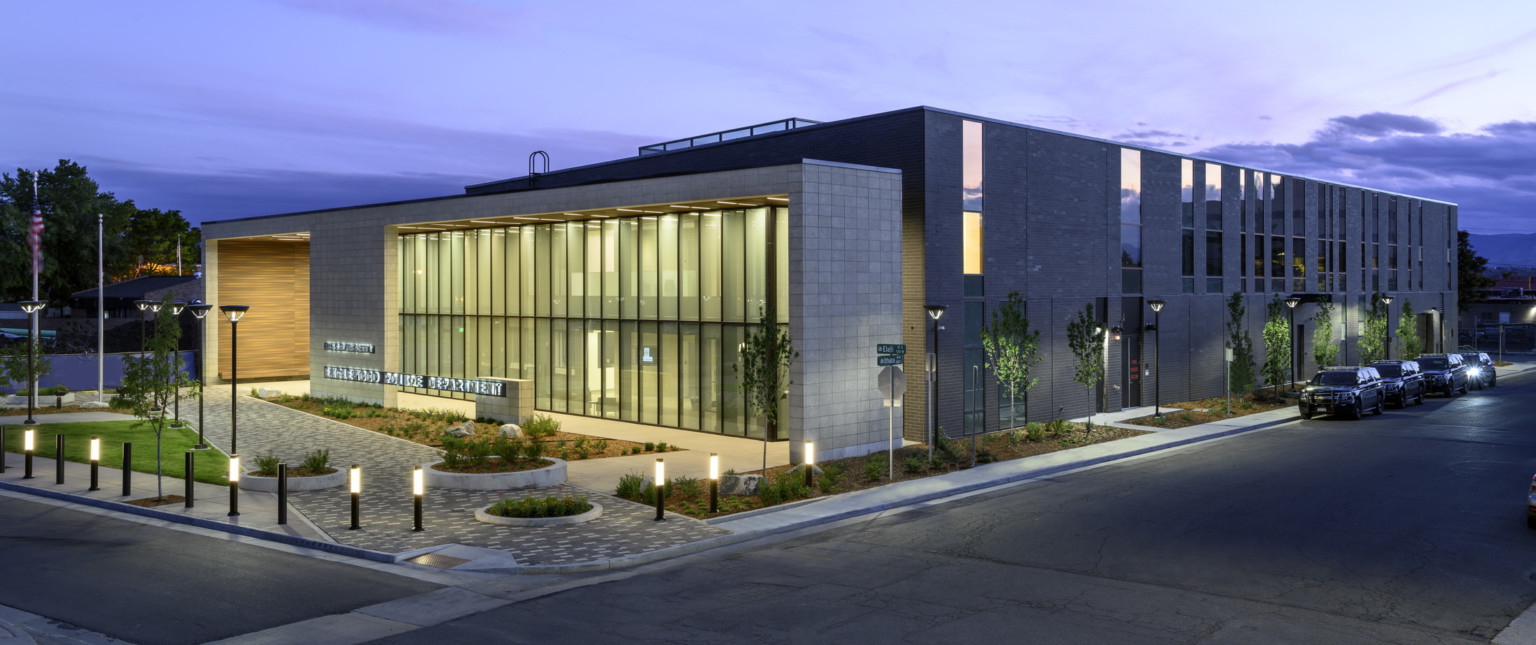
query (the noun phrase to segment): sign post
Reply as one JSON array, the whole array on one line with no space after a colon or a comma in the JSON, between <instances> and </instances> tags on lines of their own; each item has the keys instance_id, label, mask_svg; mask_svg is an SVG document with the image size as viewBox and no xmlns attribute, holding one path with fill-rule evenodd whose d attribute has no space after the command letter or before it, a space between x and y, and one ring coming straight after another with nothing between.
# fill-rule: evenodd
<instances>
[{"instance_id":1,"label":"sign post","mask_svg":"<svg viewBox=\"0 0 1536 645\"><path fill-rule=\"evenodd\" d=\"M900 366L892 365L883 368L879 375L878 383L879 389L884 398L884 403L888 408L888 461L889 477L894 480L894 408L900 406L900 399L903 395L906 388L906 378L904 372Z\"/></svg>"},{"instance_id":2,"label":"sign post","mask_svg":"<svg viewBox=\"0 0 1536 645\"><path fill-rule=\"evenodd\" d=\"M1234 359L1234 350L1229 347L1225 349L1225 368L1227 413L1226 417L1231 418L1231 408L1230 371L1231 365Z\"/></svg>"}]
</instances>

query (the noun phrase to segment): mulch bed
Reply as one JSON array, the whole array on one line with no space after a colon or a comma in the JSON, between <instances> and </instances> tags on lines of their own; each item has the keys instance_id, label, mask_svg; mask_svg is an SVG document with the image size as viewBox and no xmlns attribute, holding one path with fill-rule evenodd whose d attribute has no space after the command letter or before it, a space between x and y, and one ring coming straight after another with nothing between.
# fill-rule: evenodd
<instances>
[{"instance_id":1,"label":"mulch bed","mask_svg":"<svg viewBox=\"0 0 1536 645\"><path fill-rule=\"evenodd\" d=\"M433 464L432 468L438 471L465 474L487 474L519 472L549 467L552 463L541 459L537 460L521 459L508 463L498 457L490 457L477 466L466 465L450 469L442 463Z\"/></svg>"},{"instance_id":2,"label":"mulch bed","mask_svg":"<svg viewBox=\"0 0 1536 645\"><path fill-rule=\"evenodd\" d=\"M1217 397L1200 400L1163 404L1164 416L1160 419L1154 416L1143 417L1126 421L1130 424L1170 429L1187 427L1225 419L1234 418L1295 406L1297 400L1289 398L1290 392L1283 389L1281 397L1275 398L1272 387L1238 396L1234 395L1231 415L1227 414L1226 397Z\"/></svg>"},{"instance_id":3,"label":"mulch bed","mask_svg":"<svg viewBox=\"0 0 1536 645\"><path fill-rule=\"evenodd\" d=\"M317 472L305 467L300 466L287 468L287 478L293 478L314 477L328 475L337 472L337 468L327 467L323 471ZM255 471L247 474L252 476L269 477L277 477L278 473L275 471L268 473L259 471Z\"/></svg>"}]
</instances>

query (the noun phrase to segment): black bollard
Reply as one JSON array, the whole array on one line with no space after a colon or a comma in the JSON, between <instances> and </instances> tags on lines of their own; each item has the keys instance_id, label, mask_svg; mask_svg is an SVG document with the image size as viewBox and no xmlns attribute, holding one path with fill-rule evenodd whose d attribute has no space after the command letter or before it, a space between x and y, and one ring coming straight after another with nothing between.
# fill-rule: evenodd
<instances>
[{"instance_id":1,"label":"black bollard","mask_svg":"<svg viewBox=\"0 0 1536 645\"><path fill-rule=\"evenodd\" d=\"M121 465L122 471L122 496L131 496L131 478L132 446L131 442L123 442L122 459Z\"/></svg>"},{"instance_id":2,"label":"black bollard","mask_svg":"<svg viewBox=\"0 0 1536 645\"><path fill-rule=\"evenodd\" d=\"M4 426L0 424L0 473L6 472L6 430Z\"/></svg>"},{"instance_id":3,"label":"black bollard","mask_svg":"<svg viewBox=\"0 0 1536 645\"><path fill-rule=\"evenodd\" d=\"M64 457L65 441L65 435L61 433L56 435L56 451L55 455L56 467L56 484L63 485L65 480L65 471L64 467L65 461Z\"/></svg>"},{"instance_id":4,"label":"black bollard","mask_svg":"<svg viewBox=\"0 0 1536 645\"><path fill-rule=\"evenodd\" d=\"M184 462L184 488L185 508L194 508L194 481L195 459L195 452L190 450L185 453Z\"/></svg>"},{"instance_id":5,"label":"black bollard","mask_svg":"<svg viewBox=\"0 0 1536 645\"><path fill-rule=\"evenodd\" d=\"M277 524L282 525L287 524L287 468L286 464L279 464L278 469L278 476L277 491L278 495Z\"/></svg>"}]
</instances>

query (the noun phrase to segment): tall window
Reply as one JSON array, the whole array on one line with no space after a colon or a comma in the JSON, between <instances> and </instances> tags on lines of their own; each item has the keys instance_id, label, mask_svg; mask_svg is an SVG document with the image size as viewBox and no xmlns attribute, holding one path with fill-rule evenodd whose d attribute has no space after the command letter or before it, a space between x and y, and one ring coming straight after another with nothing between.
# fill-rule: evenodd
<instances>
[{"instance_id":1,"label":"tall window","mask_svg":"<svg viewBox=\"0 0 1536 645\"><path fill-rule=\"evenodd\" d=\"M1371 246L1369 250L1369 259L1371 282L1371 291L1376 292L1381 290L1380 271L1381 242L1380 197L1374 193L1366 193L1369 207L1367 219L1370 229Z\"/></svg>"},{"instance_id":2,"label":"tall window","mask_svg":"<svg viewBox=\"0 0 1536 645\"><path fill-rule=\"evenodd\" d=\"M962 121L963 233L963 274L983 274L983 179L984 175L983 126L980 122Z\"/></svg>"},{"instance_id":3,"label":"tall window","mask_svg":"<svg viewBox=\"0 0 1536 645\"><path fill-rule=\"evenodd\" d=\"M1284 239L1286 218L1285 205L1284 177L1270 173L1266 196L1270 210L1270 269L1271 291L1278 293L1285 290L1285 245Z\"/></svg>"},{"instance_id":4,"label":"tall window","mask_svg":"<svg viewBox=\"0 0 1536 645\"><path fill-rule=\"evenodd\" d=\"M1220 293L1224 292L1223 277L1223 243L1222 166L1208 162L1205 166L1206 238L1206 293Z\"/></svg>"},{"instance_id":5,"label":"tall window","mask_svg":"<svg viewBox=\"0 0 1536 645\"><path fill-rule=\"evenodd\" d=\"M1180 184L1181 198L1181 271L1182 293L1193 293L1195 278L1195 233L1194 229L1195 215L1195 198L1194 193L1195 183L1193 161L1185 159L1181 161L1181 180Z\"/></svg>"},{"instance_id":6,"label":"tall window","mask_svg":"<svg viewBox=\"0 0 1536 645\"><path fill-rule=\"evenodd\" d=\"M1124 293L1140 293L1142 289L1141 189L1142 180L1140 151L1121 148L1121 200L1120 205L1122 264L1122 289Z\"/></svg>"},{"instance_id":7,"label":"tall window","mask_svg":"<svg viewBox=\"0 0 1536 645\"><path fill-rule=\"evenodd\" d=\"M1292 253L1291 257L1292 275L1292 290L1296 292L1307 292L1305 249L1306 230L1305 223L1306 199L1306 182L1298 178L1292 178L1287 182L1290 188L1290 201L1292 225L1290 232L1292 236Z\"/></svg>"},{"instance_id":8,"label":"tall window","mask_svg":"<svg viewBox=\"0 0 1536 645\"><path fill-rule=\"evenodd\" d=\"M1237 262L1240 271L1239 290L1247 292L1248 266L1248 224L1251 199L1247 190L1248 183L1247 178L1249 170L1238 169L1237 174L1239 181L1237 203L1239 210L1238 218L1240 223L1238 238L1240 247Z\"/></svg>"},{"instance_id":9,"label":"tall window","mask_svg":"<svg viewBox=\"0 0 1536 645\"><path fill-rule=\"evenodd\" d=\"M1388 277L1387 290L1394 292L1398 290L1398 266L1399 262L1398 253L1398 200L1396 196L1388 196L1387 221L1387 273Z\"/></svg>"}]
</instances>

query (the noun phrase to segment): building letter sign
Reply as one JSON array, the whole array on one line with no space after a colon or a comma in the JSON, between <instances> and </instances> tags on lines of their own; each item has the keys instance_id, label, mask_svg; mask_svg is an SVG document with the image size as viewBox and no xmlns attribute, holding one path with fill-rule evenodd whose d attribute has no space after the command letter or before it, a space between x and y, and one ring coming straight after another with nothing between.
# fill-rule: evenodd
<instances>
[{"instance_id":1,"label":"building letter sign","mask_svg":"<svg viewBox=\"0 0 1536 645\"><path fill-rule=\"evenodd\" d=\"M353 368L327 365L323 371L326 379L388 385L400 387L415 387L459 393L505 397L505 384L501 382L431 376L390 372L364 368Z\"/></svg>"},{"instance_id":2,"label":"building letter sign","mask_svg":"<svg viewBox=\"0 0 1536 645\"><path fill-rule=\"evenodd\" d=\"M351 353L358 353L371 354L375 353L374 346L368 343L354 343L348 342L326 341L323 346L326 351Z\"/></svg>"}]
</instances>

